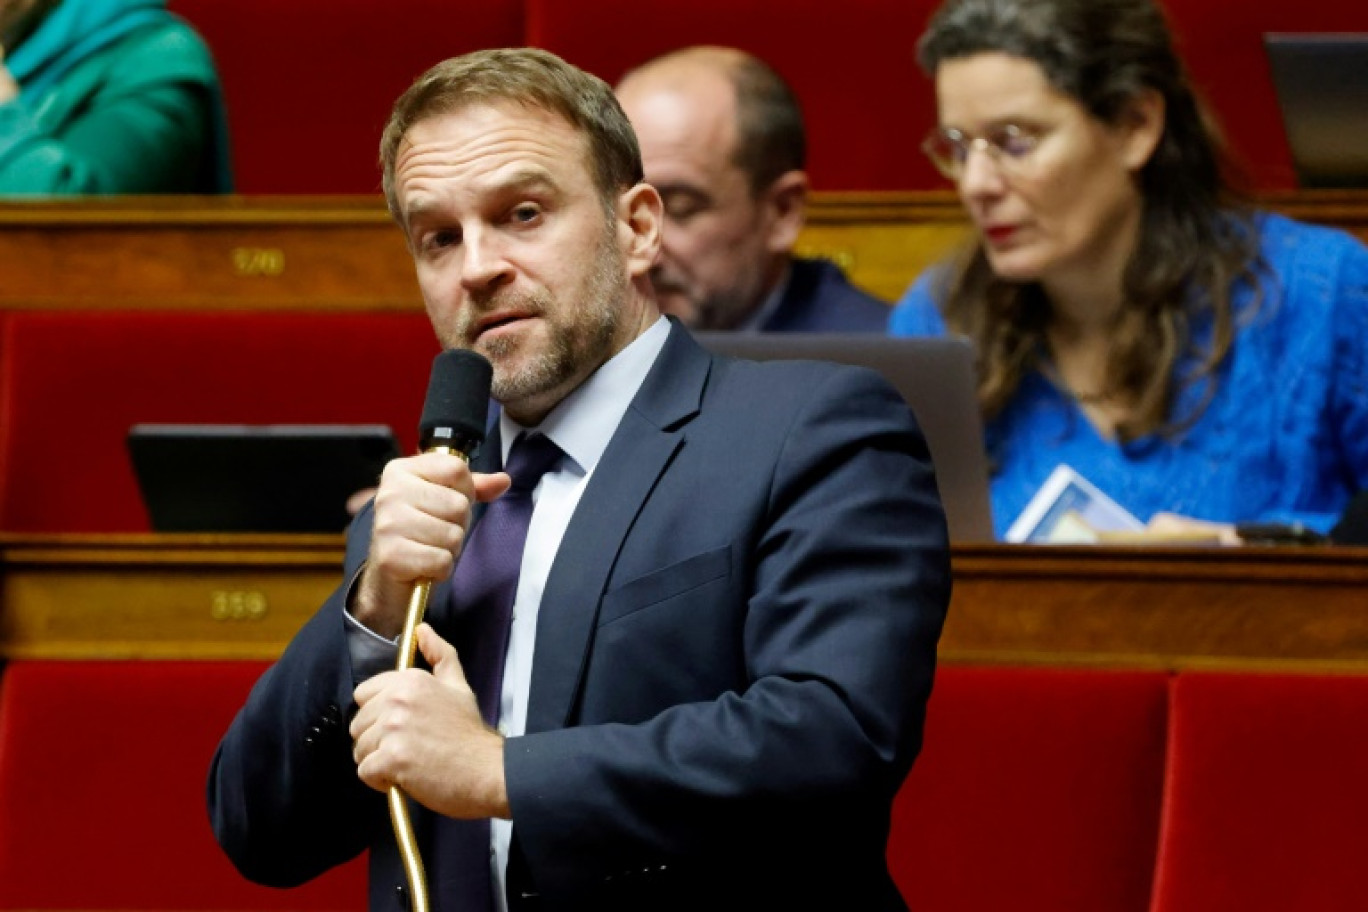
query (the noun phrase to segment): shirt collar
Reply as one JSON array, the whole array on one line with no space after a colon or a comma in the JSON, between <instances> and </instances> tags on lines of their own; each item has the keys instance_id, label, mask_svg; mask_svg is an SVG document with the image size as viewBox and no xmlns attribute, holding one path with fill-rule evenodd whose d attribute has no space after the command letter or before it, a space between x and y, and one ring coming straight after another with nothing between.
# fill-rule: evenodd
<instances>
[{"instance_id":1,"label":"shirt collar","mask_svg":"<svg viewBox=\"0 0 1368 912\"><path fill-rule=\"evenodd\" d=\"M649 328L595 371L579 386L554 407L537 428L526 428L511 419L504 410L500 414L502 458L505 464L513 442L521 433L539 430L559 446L584 474L592 472L626 411L656 360L670 332L670 323L663 315Z\"/></svg>"}]
</instances>

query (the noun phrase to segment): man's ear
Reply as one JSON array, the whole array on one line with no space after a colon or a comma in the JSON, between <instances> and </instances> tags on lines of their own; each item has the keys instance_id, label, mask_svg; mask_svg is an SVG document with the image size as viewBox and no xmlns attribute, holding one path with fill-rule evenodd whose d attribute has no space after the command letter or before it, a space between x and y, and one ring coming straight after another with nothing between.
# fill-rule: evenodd
<instances>
[{"instance_id":1,"label":"man's ear","mask_svg":"<svg viewBox=\"0 0 1368 912\"><path fill-rule=\"evenodd\" d=\"M618 195L618 237L626 255L626 267L629 276L634 277L646 274L656 261L661 247L661 228L663 221L663 202L657 190L650 184L641 181Z\"/></svg>"},{"instance_id":2,"label":"man's ear","mask_svg":"<svg viewBox=\"0 0 1368 912\"><path fill-rule=\"evenodd\" d=\"M765 192L761 202L767 216L767 247L771 253L787 254L792 250L805 223L806 217L806 204L810 186L807 174L801 170L792 170L782 174L774 180Z\"/></svg>"},{"instance_id":3,"label":"man's ear","mask_svg":"<svg viewBox=\"0 0 1368 912\"><path fill-rule=\"evenodd\" d=\"M1133 173L1137 173L1143 169L1153 155L1163 136L1166 119L1166 100L1160 92L1151 88L1146 88L1133 97L1128 103L1118 124L1117 131L1121 141L1121 153L1125 166Z\"/></svg>"}]
</instances>

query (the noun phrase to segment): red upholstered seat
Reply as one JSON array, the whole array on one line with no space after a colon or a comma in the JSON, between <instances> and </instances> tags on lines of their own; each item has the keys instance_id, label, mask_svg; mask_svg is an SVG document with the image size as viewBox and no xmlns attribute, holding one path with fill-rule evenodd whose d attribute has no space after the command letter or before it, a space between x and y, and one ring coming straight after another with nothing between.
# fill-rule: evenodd
<instances>
[{"instance_id":1,"label":"red upholstered seat","mask_svg":"<svg viewBox=\"0 0 1368 912\"><path fill-rule=\"evenodd\" d=\"M894 190L947 188L919 151L920 140L935 120L933 88L915 64L914 45L936 3L932 0L660 0L644 5L634 0L527 0L527 43L550 50L612 83L629 68L661 52L692 44L712 43L735 46L759 55L791 83L803 106L809 137L809 172L817 190ZM624 30L630 31L632 41L620 40Z\"/></svg>"},{"instance_id":2,"label":"red upholstered seat","mask_svg":"<svg viewBox=\"0 0 1368 912\"><path fill-rule=\"evenodd\" d=\"M892 873L912 909L922 912L1005 910L1018 912L1144 912L1149 904L1163 774L1167 676L1160 672L1127 672L943 667L938 670L927 718L924 748L895 803L888 853Z\"/></svg>"},{"instance_id":3,"label":"red upholstered seat","mask_svg":"<svg viewBox=\"0 0 1368 912\"><path fill-rule=\"evenodd\" d=\"M148 523L125 446L126 431L133 423L374 423L391 425L407 453L416 449L417 426L434 357L440 349L424 313L81 312L12 312L0 348L6 354L0 366L0 530L31 532L90 532L147 531Z\"/></svg>"},{"instance_id":4,"label":"red upholstered seat","mask_svg":"<svg viewBox=\"0 0 1368 912\"><path fill-rule=\"evenodd\" d=\"M256 194L362 194L379 192L378 145L393 102L423 70L443 59L483 47L520 46L523 42L523 0L481 0L472 3L443 0L391 0L380 5L370 0L171 0L168 7L191 22L209 43L220 72L227 108L238 192Z\"/></svg>"},{"instance_id":5,"label":"red upholstered seat","mask_svg":"<svg viewBox=\"0 0 1368 912\"><path fill-rule=\"evenodd\" d=\"M222 910L363 910L367 902L364 856L297 889L279 890L248 883L236 872L213 838L205 802L205 782L215 745L265 664L254 662L138 662L18 660L9 664L0 680L0 909Z\"/></svg>"},{"instance_id":6,"label":"red upholstered seat","mask_svg":"<svg viewBox=\"0 0 1368 912\"><path fill-rule=\"evenodd\" d=\"M1368 677L1189 673L1179 676L1173 689L1169 766L1153 912L1285 912L1289 910L1348 912L1368 908L1368 681Z\"/></svg>"}]
</instances>

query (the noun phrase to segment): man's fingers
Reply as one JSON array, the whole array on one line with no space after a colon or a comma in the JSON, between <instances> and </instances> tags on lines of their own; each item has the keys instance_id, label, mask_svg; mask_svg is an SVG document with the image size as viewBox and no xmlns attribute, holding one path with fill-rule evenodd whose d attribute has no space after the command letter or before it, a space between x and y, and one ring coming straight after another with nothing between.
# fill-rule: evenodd
<instances>
[{"instance_id":1,"label":"man's fingers","mask_svg":"<svg viewBox=\"0 0 1368 912\"><path fill-rule=\"evenodd\" d=\"M462 687L466 686L464 672L454 647L439 636L428 623L422 623L416 631L418 648L432 668L432 672L437 681L444 684L458 684Z\"/></svg>"},{"instance_id":2,"label":"man's fingers","mask_svg":"<svg viewBox=\"0 0 1368 912\"><path fill-rule=\"evenodd\" d=\"M511 478L507 473L500 472L489 474L473 473L475 500L482 502L489 502L498 498L511 486Z\"/></svg>"}]
</instances>

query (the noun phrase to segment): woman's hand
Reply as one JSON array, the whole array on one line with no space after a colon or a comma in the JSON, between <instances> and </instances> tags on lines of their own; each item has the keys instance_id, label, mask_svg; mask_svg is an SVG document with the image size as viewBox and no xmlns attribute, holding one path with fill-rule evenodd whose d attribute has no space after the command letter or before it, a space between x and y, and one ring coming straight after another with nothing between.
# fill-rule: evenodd
<instances>
[{"instance_id":1,"label":"woman's hand","mask_svg":"<svg viewBox=\"0 0 1368 912\"><path fill-rule=\"evenodd\" d=\"M1243 543L1233 524L1207 521L1171 513L1161 512L1154 515L1146 526L1146 530L1156 538L1179 540L1212 540L1224 545L1238 545Z\"/></svg>"}]
</instances>

